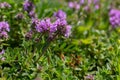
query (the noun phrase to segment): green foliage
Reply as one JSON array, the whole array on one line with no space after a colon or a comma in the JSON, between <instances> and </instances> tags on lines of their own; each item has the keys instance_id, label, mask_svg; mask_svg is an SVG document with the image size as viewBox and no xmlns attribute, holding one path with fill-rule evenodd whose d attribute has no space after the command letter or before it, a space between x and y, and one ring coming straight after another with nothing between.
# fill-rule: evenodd
<instances>
[{"instance_id":1,"label":"green foliage","mask_svg":"<svg viewBox=\"0 0 120 80\"><path fill-rule=\"evenodd\" d=\"M32 0L33 2L36 6L36 12L38 16L40 19L52 16L54 12L60 9L64 10L67 14L67 18L68 22L72 25L72 34L70 38L66 39L63 37L59 37L55 40L51 42L46 42L47 40L46 36L42 37L40 41L39 42L35 41L39 34L34 34L34 38L31 40L27 40L23 37L25 37L25 33L30 30L30 19L25 11L23 11L23 0L0 0L0 2L4 2L5 1L11 4L12 8L8 9L0 9L0 21L5 20L3 21L8 21L9 24L10 22L10 27L9 38L6 40L1 40L0 38L0 49L4 48L5 49L5 53L4 54L0 54L0 80L55 80L86 80L86 76L88 75L92 75L93 76L95 80L120 80L120 35L119 37L120 32L120 28L112 29L110 24L109 23L109 18L108 14L111 3L111 2L115 3L113 4L118 7L119 1L119 0L114 1L110 0L111 1L105 0L101 0L101 6L100 10L91 12L85 12L81 10L77 11L73 10L68 7L67 2L68 0L66 2L63 0ZM24 13L24 19L22 20L16 20L15 17L17 13L19 13L20 12ZM6 58L3 61L2 58Z\"/></svg>"}]
</instances>

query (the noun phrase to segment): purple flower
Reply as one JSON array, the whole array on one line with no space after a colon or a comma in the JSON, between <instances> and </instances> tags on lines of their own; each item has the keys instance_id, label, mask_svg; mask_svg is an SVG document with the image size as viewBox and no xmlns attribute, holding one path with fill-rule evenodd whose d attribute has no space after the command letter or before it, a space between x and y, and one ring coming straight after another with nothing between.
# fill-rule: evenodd
<instances>
[{"instance_id":1,"label":"purple flower","mask_svg":"<svg viewBox=\"0 0 120 80\"><path fill-rule=\"evenodd\" d=\"M99 0L94 0L94 2L93 2L95 6L95 9L98 10L99 8Z\"/></svg>"},{"instance_id":2,"label":"purple flower","mask_svg":"<svg viewBox=\"0 0 120 80\"><path fill-rule=\"evenodd\" d=\"M57 25L58 24L55 23L51 24L50 29L50 34L51 34L57 31Z\"/></svg>"},{"instance_id":3,"label":"purple flower","mask_svg":"<svg viewBox=\"0 0 120 80\"><path fill-rule=\"evenodd\" d=\"M25 34L25 38L29 40L30 39L32 38L33 32L32 30L30 31Z\"/></svg>"},{"instance_id":4,"label":"purple flower","mask_svg":"<svg viewBox=\"0 0 120 80\"><path fill-rule=\"evenodd\" d=\"M6 38L7 40L8 36L7 32L3 31L1 32L0 33L0 38Z\"/></svg>"},{"instance_id":5,"label":"purple flower","mask_svg":"<svg viewBox=\"0 0 120 80\"><path fill-rule=\"evenodd\" d=\"M120 10L115 9L111 9L109 13L109 16L114 16L120 13Z\"/></svg>"},{"instance_id":6,"label":"purple flower","mask_svg":"<svg viewBox=\"0 0 120 80\"><path fill-rule=\"evenodd\" d=\"M50 26L50 34L54 34L52 33L57 32L60 34L66 36L64 37L69 37L69 36L71 33L71 27L72 26L68 25L67 26L66 15L65 13L65 18L58 17L54 23ZM58 13L60 10L57 12Z\"/></svg>"},{"instance_id":7,"label":"purple flower","mask_svg":"<svg viewBox=\"0 0 120 80\"><path fill-rule=\"evenodd\" d=\"M33 9L34 11L34 7L35 7L32 2L31 2L28 0L26 0L23 5L24 6L24 10L28 12L32 11Z\"/></svg>"},{"instance_id":8,"label":"purple flower","mask_svg":"<svg viewBox=\"0 0 120 80\"><path fill-rule=\"evenodd\" d=\"M50 27L50 35L51 35L58 31L60 35L61 34L64 34L65 32L65 28L67 24L67 21L64 19L58 19L53 23L52 24Z\"/></svg>"},{"instance_id":9,"label":"purple flower","mask_svg":"<svg viewBox=\"0 0 120 80\"><path fill-rule=\"evenodd\" d=\"M75 1L73 2L69 2L68 5L69 7L74 9L79 10L80 8L80 4Z\"/></svg>"},{"instance_id":10,"label":"purple flower","mask_svg":"<svg viewBox=\"0 0 120 80\"><path fill-rule=\"evenodd\" d=\"M44 32L49 30L51 25L51 23L50 18L46 18L48 19L40 20L42 21L38 22L38 25L37 23L35 27L37 32Z\"/></svg>"},{"instance_id":11,"label":"purple flower","mask_svg":"<svg viewBox=\"0 0 120 80\"><path fill-rule=\"evenodd\" d=\"M57 19L53 22L52 23L50 18L47 18L40 21L39 19L35 18L32 19L32 27L33 25L36 31L41 33L48 32L49 33L49 37L52 38L57 35L64 35L65 37L69 37L69 36L71 33L71 26L69 25L67 25L66 16L65 12L64 12L61 10L59 10L59 11L54 14L54 15L56 18Z\"/></svg>"},{"instance_id":12,"label":"purple flower","mask_svg":"<svg viewBox=\"0 0 120 80\"><path fill-rule=\"evenodd\" d=\"M32 25L36 25L39 24L40 20L39 22L39 19L35 18L32 18Z\"/></svg>"},{"instance_id":13,"label":"purple flower","mask_svg":"<svg viewBox=\"0 0 120 80\"><path fill-rule=\"evenodd\" d=\"M58 19L53 23L60 27L63 26L67 25L67 21L64 19Z\"/></svg>"},{"instance_id":14,"label":"purple flower","mask_svg":"<svg viewBox=\"0 0 120 80\"><path fill-rule=\"evenodd\" d=\"M109 13L109 19L110 23L112 26L114 28L118 26L120 26L120 10L115 9L111 9Z\"/></svg>"},{"instance_id":15,"label":"purple flower","mask_svg":"<svg viewBox=\"0 0 120 80\"><path fill-rule=\"evenodd\" d=\"M36 18L35 9L35 7L33 3L28 0L26 0L23 5L24 6L24 10L28 12L28 16L31 18Z\"/></svg>"},{"instance_id":16,"label":"purple flower","mask_svg":"<svg viewBox=\"0 0 120 80\"><path fill-rule=\"evenodd\" d=\"M1 52L0 50L0 54L4 54L5 52L3 48Z\"/></svg>"},{"instance_id":17,"label":"purple flower","mask_svg":"<svg viewBox=\"0 0 120 80\"><path fill-rule=\"evenodd\" d=\"M66 29L64 36L68 38L70 36L71 32L71 27L72 26L68 25L67 24Z\"/></svg>"},{"instance_id":18,"label":"purple flower","mask_svg":"<svg viewBox=\"0 0 120 80\"><path fill-rule=\"evenodd\" d=\"M0 3L0 8L10 8L12 6L6 2L2 2L4 3Z\"/></svg>"},{"instance_id":19,"label":"purple flower","mask_svg":"<svg viewBox=\"0 0 120 80\"><path fill-rule=\"evenodd\" d=\"M34 18L36 17L35 11L33 10L28 13L29 17Z\"/></svg>"},{"instance_id":20,"label":"purple flower","mask_svg":"<svg viewBox=\"0 0 120 80\"><path fill-rule=\"evenodd\" d=\"M80 3L81 5L85 3L85 0L80 0Z\"/></svg>"},{"instance_id":21,"label":"purple flower","mask_svg":"<svg viewBox=\"0 0 120 80\"><path fill-rule=\"evenodd\" d=\"M9 32L10 31L9 24L7 22L3 21L1 22L0 23L0 32L3 31L8 31Z\"/></svg>"},{"instance_id":22,"label":"purple flower","mask_svg":"<svg viewBox=\"0 0 120 80\"><path fill-rule=\"evenodd\" d=\"M66 20L64 19L57 19L56 21L51 24L50 29L50 33L53 33L57 31L58 29L58 28L62 27L67 24Z\"/></svg>"},{"instance_id":23,"label":"purple flower","mask_svg":"<svg viewBox=\"0 0 120 80\"><path fill-rule=\"evenodd\" d=\"M9 25L7 22L2 21L1 23L0 21L0 38L8 38L8 36L7 32L11 31L10 30Z\"/></svg>"},{"instance_id":24,"label":"purple flower","mask_svg":"<svg viewBox=\"0 0 120 80\"><path fill-rule=\"evenodd\" d=\"M73 2L69 2L68 4L69 8L74 8L74 3Z\"/></svg>"},{"instance_id":25,"label":"purple flower","mask_svg":"<svg viewBox=\"0 0 120 80\"><path fill-rule=\"evenodd\" d=\"M97 5L99 4L95 5L95 9L98 10L99 9L99 5Z\"/></svg>"},{"instance_id":26,"label":"purple flower","mask_svg":"<svg viewBox=\"0 0 120 80\"><path fill-rule=\"evenodd\" d=\"M80 5L78 4L76 4L75 9L78 10L80 9Z\"/></svg>"},{"instance_id":27,"label":"purple flower","mask_svg":"<svg viewBox=\"0 0 120 80\"><path fill-rule=\"evenodd\" d=\"M66 19L66 13L61 10L59 10L59 11L54 13L54 16L57 18L62 19Z\"/></svg>"}]
</instances>

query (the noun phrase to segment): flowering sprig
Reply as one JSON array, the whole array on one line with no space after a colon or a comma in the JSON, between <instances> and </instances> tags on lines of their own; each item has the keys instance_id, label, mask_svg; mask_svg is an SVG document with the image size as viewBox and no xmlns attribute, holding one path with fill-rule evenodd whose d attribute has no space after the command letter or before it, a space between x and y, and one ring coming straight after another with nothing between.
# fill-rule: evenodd
<instances>
[{"instance_id":1,"label":"flowering sprig","mask_svg":"<svg viewBox=\"0 0 120 80\"><path fill-rule=\"evenodd\" d=\"M9 25L7 22L3 21L1 22L0 23L0 38L8 38L8 36L7 32L11 31L10 30Z\"/></svg>"},{"instance_id":2,"label":"flowering sprig","mask_svg":"<svg viewBox=\"0 0 120 80\"><path fill-rule=\"evenodd\" d=\"M55 40L56 37L60 36L64 36L68 38L70 36L71 32L71 27L72 26L68 25L67 20L66 21L67 16L65 12L61 10L59 10L53 14L54 15L50 18L38 19L35 15L35 8L34 4L30 1L29 0L25 0L24 4L23 5L25 11L27 11L28 15L31 19L31 27L30 31L29 31L25 34L25 38L28 40L29 40L40 42L40 39L41 41L42 37L46 37L44 38L45 40L45 42L41 50L40 50L41 52L39 53L41 53L35 62L37 62L44 53L45 53L49 46L52 41ZM53 19L55 20L52 20Z\"/></svg>"},{"instance_id":3,"label":"flowering sprig","mask_svg":"<svg viewBox=\"0 0 120 80\"><path fill-rule=\"evenodd\" d=\"M5 50L3 49L1 50L0 51L0 60L3 61L5 60L5 56L4 58L3 55L5 52Z\"/></svg>"},{"instance_id":4,"label":"flowering sprig","mask_svg":"<svg viewBox=\"0 0 120 80\"><path fill-rule=\"evenodd\" d=\"M69 24L69 27L66 20L66 16L65 12L62 11L62 10L58 10L60 11L54 13L54 16L56 19L53 23L50 18L48 18L41 20L41 21L37 19L33 19L33 21L32 22L37 32L43 33L48 32L49 34L49 36L53 36L56 32L60 32L58 33L65 36L65 37L69 37L70 35L70 31L71 27Z\"/></svg>"},{"instance_id":5,"label":"flowering sprig","mask_svg":"<svg viewBox=\"0 0 120 80\"><path fill-rule=\"evenodd\" d=\"M4 3L0 3L0 8L10 8L12 6L6 2L2 2Z\"/></svg>"},{"instance_id":6,"label":"flowering sprig","mask_svg":"<svg viewBox=\"0 0 120 80\"><path fill-rule=\"evenodd\" d=\"M74 10L79 10L81 6L81 8L82 8L86 11L88 11L90 9L90 5L94 5L95 9L98 10L99 8L99 3L100 5L99 0L90 0L84 1L86 0L80 0L79 2L75 1L71 2L68 2L68 4L69 8L76 9Z\"/></svg>"},{"instance_id":7,"label":"flowering sprig","mask_svg":"<svg viewBox=\"0 0 120 80\"><path fill-rule=\"evenodd\" d=\"M31 18L35 18L36 17L35 10L35 6L31 1L27 0L25 0L24 5L23 3L24 10L28 12L28 16Z\"/></svg>"},{"instance_id":8,"label":"flowering sprig","mask_svg":"<svg viewBox=\"0 0 120 80\"><path fill-rule=\"evenodd\" d=\"M80 4L75 1L73 2L69 2L68 4L69 8L75 9L78 10L80 9Z\"/></svg>"},{"instance_id":9,"label":"flowering sprig","mask_svg":"<svg viewBox=\"0 0 120 80\"><path fill-rule=\"evenodd\" d=\"M71 26L69 25L68 24L66 19L67 17L66 13L61 10L57 10L59 11L55 12L52 18L56 19L54 20L53 22L51 18L47 18L40 20L37 18L33 18L32 21L32 30L31 28L32 32L31 31L26 34L26 37L30 39L32 36L32 34L37 32L38 34L42 34L42 36L43 36L47 35L48 37L46 40L46 41L45 45L44 45L41 53L38 58L35 62L37 62L41 56L45 53L50 44L56 37L61 35L67 37L68 38L70 36L71 32Z\"/></svg>"},{"instance_id":10,"label":"flowering sprig","mask_svg":"<svg viewBox=\"0 0 120 80\"><path fill-rule=\"evenodd\" d=\"M120 26L120 10L115 9L111 9L109 13L109 19L110 23L112 26L112 28L114 28L118 26Z\"/></svg>"}]
</instances>

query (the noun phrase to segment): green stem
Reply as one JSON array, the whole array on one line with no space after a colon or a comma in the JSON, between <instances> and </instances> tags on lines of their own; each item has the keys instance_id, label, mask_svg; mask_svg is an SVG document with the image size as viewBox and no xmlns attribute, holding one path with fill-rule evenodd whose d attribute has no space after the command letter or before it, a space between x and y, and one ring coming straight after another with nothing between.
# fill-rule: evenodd
<instances>
[{"instance_id":1,"label":"green stem","mask_svg":"<svg viewBox=\"0 0 120 80\"><path fill-rule=\"evenodd\" d=\"M35 62L35 63L38 62L38 61L43 54L45 54L46 50L47 50L52 40L50 42L49 38L48 40L44 47L43 48L41 53L38 58Z\"/></svg>"},{"instance_id":2,"label":"green stem","mask_svg":"<svg viewBox=\"0 0 120 80\"><path fill-rule=\"evenodd\" d=\"M36 64L38 62L42 55L44 55L46 51L51 43L56 37L59 33L58 31L51 39L50 37L45 41L47 42L43 48L41 53L38 58L35 62Z\"/></svg>"}]
</instances>

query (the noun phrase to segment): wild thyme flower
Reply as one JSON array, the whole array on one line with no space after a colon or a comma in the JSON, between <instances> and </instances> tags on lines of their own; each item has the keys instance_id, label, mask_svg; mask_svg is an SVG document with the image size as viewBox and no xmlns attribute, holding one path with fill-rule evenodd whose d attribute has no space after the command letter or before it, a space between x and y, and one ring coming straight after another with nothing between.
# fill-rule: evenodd
<instances>
[{"instance_id":1,"label":"wild thyme flower","mask_svg":"<svg viewBox=\"0 0 120 80\"><path fill-rule=\"evenodd\" d=\"M57 18L62 19L66 19L66 13L61 10L59 10L59 11L54 13L54 16Z\"/></svg>"},{"instance_id":2,"label":"wild thyme flower","mask_svg":"<svg viewBox=\"0 0 120 80\"><path fill-rule=\"evenodd\" d=\"M81 0L79 1L81 6L82 5L85 3L85 0Z\"/></svg>"},{"instance_id":3,"label":"wild thyme flower","mask_svg":"<svg viewBox=\"0 0 120 80\"><path fill-rule=\"evenodd\" d=\"M9 24L7 22L3 21L1 22L0 23L0 32L5 31L9 32L10 31Z\"/></svg>"},{"instance_id":4,"label":"wild thyme flower","mask_svg":"<svg viewBox=\"0 0 120 80\"><path fill-rule=\"evenodd\" d=\"M94 2L93 2L96 10L98 10L100 6L99 5L100 1L98 0L94 0Z\"/></svg>"},{"instance_id":5,"label":"wild thyme flower","mask_svg":"<svg viewBox=\"0 0 120 80\"><path fill-rule=\"evenodd\" d=\"M28 16L31 18L36 18L35 10L35 6L34 5L31 1L27 0L26 0L23 5L24 9L24 10L28 12Z\"/></svg>"},{"instance_id":6,"label":"wild thyme flower","mask_svg":"<svg viewBox=\"0 0 120 80\"><path fill-rule=\"evenodd\" d=\"M60 27L60 26L64 26L67 25L67 21L64 19L58 19L53 23L55 24Z\"/></svg>"},{"instance_id":7,"label":"wild thyme flower","mask_svg":"<svg viewBox=\"0 0 120 80\"><path fill-rule=\"evenodd\" d=\"M33 10L34 10L35 7L31 1L27 0L25 0L24 5L23 3L24 9L25 11L29 12Z\"/></svg>"},{"instance_id":8,"label":"wild thyme flower","mask_svg":"<svg viewBox=\"0 0 120 80\"><path fill-rule=\"evenodd\" d=\"M37 32L45 32L49 30L51 25L51 23L50 18L46 18L48 19L44 19L39 22L38 21L38 25L37 23L35 27Z\"/></svg>"},{"instance_id":9,"label":"wild thyme flower","mask_svg":"<svg viewBox=\"0 0 120 80\"><path fill-rule=\"evenodd\" d=\"M7 32L3 31L1 32L0 33L0 38L6 38L7 40L8 36Z\"/></svg>"},{"instance_id":10,"label":"wild thyme flower","mask_svg":"<svg viewBox=\"0 0 120 80\"><path fill-rule=\"evenodd\" d=\"M57 18L55 22L53 23L52 24L50 28L50 32L59 32L59 34L61 34L65 36L65 37L69 37L69 36L71 32L71 26L67 25L66 17L66 13L61 10L60 9L57 13L56 11L56 16L59 12L59 15L61 12L61 15L58 17L57 15ZM63 18L61 17L60 16L63 15L65 16Z\"/></svg>"},{"instance_id":11,"label":"wild thyme flower","mask_svg":"<svg viewBox=\"0 0 120 80\"><path fill-rule=\"evenodd\" d=\"M75 1L73 2L69 2L68 5L70 8L78 10L80 9L80 4Z\"/></svg>"},{"instance_id":12,"label":"wild thyme flower","mask_svg":"<svg viewBox=\"0 0 120 80\"><path fill-rule=\"evenodd\" d=\"M54 17L56 17L56 20L53 22L51 22L50 18L44 19L40 21L37 19L33 19L32 23L34 23L32 24L36 26L35 27L36 31L42 33L47 32L48 33L48 37L46 43L47 41L47 45L43 46L42 53L35 62L38 62L40 58L45 52L50 44L56 37L57 36L62 35L63 36L64 34L65 37L69 37L71 29L71 27L69 26L67 26L66 15L66 13L61 10L59 10L59 11L54 13Z\"/></svg>"},{"instance_id":13,"label":"wild thyme flower","mask_svg":"<svg viewBox=\"0 0 120 80\"><path fill-rule=\"evenodd\" d=\"M84 8L82 9L86 11L90 10L90 6L92 5L96 8L94 9L97 10L99 9L99 4L100 4L99 0L86 0L88 1L83 0L79 0L79 2L75 1L71 2L68 2L68 4L69 8L76 9L74 10L79 10L81 6L81 8Z\"/></svg>"},{"instance_id":14,"label":"wild thyme flower","mask_svg":"<svg viewBox=\"0 0 120 80\"><path fill-rule=\"evenodd\" d=\"M53 24L52 28L53 30L51 31L56 32L56 31L59 32L59 34L64 35L65 37L69 37L71 33L71 26L67 24L67 21L66 21L66 13L61 10L59 10L58 12L56 12L56 15L59 15L59 16L57 16L57 18L56 21ZM63 15L63 17L61 15ZM62 14L60 15L60 14Z\"/></svg>"},{"instance_id":15,"label":"wild thyme flower","mask_svg":"<svg viewBox=\"0 0 120 80\"><path fill-rule=\"evenodd\" d=\"M29 12L28 15L30 18L35 18L36 16L35 11L33 10Z\"/></svg>"},{"instance_id":16,"label":"wild thyme flower","mask_svg":"<svg viewBox=\"0 0 120 80\"><path fill-rule=\"evenodd\" d=\"M40 20L36 18L33 18L32 21L32 27L33 25L36 31L41 33L48 32L49 34L49 36L53 36L57 33L58 35L58 33L64 35L65 37L69 37L69 36L71 32L70 29L71 31L71 26L68 25L66 19L66 13L61 10L57 11L59 12L54 12L56 13L52 16L56 17L56 20L53 22L52 23L50 18L45 18L47 19Z\"/></svg>"},{"instance_id":17,"label":"wild thyme flower","mask_svg":"<svg viewBox=\"0 0 120 80\"><path fill-rule=\"evenodd\" d=\"M111 9L109 13L109 19L110 23L112 26L114 28L118 26L120 26L120 10L115 9Z\"/></svg>"},{"instance_id":18,"label":"wild thyme flower","mask_svg":"<svg viewBox=\"0 0 120 80\"><path fill-rule=\"evenodd\" d=\"M94 5L96 11L97 9L98 11L100 2L99 0L88 0L87 5L85 5L90 7L90 5Z\"/></svg>"},{"instance_id":19,"label":"wild thyme flower","mask_svg":"<svg viewBox=\"0 0 120 80\"><path fill-rule=\"evenodd\" d=\"M68 4L69 8L74 8L74 3L73 2L69 2Z\"/></svg>"},{"instance_id":20,"label":"wild thyme flower","mask_svg":"<svg viewBox=\"0 0 120 80\"><path fill-rule=\"evenodd\" d=\"M56 21L51 24L50 29L50 33L57 32L55 31L65 28L63 27L67 25L67 21L64 19L56 19Z\"/></svg>"},{"instance_id":21,"label":"wild thyme flower","mask_svg":"<svg viewBox=\"0 0 120 80\"><path fill-rule=\"evenodd\" d=\"M73 28L69 25L67 25L66 28L64 36L67 37L69 37L71 33L71 28Z\"/></svg>"},{"instance_id":22,"label":"wild thyme flower","mask_svg":"<svg viewBox=\"0 0 120 80\"><path fill-rule=\"evenodd\" d=\"M32 25L34 25L34 26L38 24L39 24L40 20L37 18L32 18Z\"/></svg>"},{"instance_id":23,"label":"wild thyme flower","mask_svg":"<svg viewBox=\"0 0 120 80\"><path fill-rule=\"evenodd\" d=\"M0 8L10 8L12 6L6 2L2 2L4 3L0 3Z\"/></svg>"},{"instance_id":24,"label":"wild thyme flower","mask_svg":"<svg viewBox=\"0 0 120 80\"><path fill-rule=\"evenodd\" d=\"M3 21L1 22L0 23L0 38L8 38L8 36L7 32L11 31L10 30L9 25L7 22Z\"/></svg>"},{"instance_id":25,"label":"wild thyme flower","mask_svg":"<svg viewBox=\"0 0 120 80\"><path fill-rule=\"evenodd\" d=\"M50 27L50 35L53 33L57 31L57 24L56 23L52 23Z\"/></svg>"},{"instance_id":26,"label":"wild thyme flower","mask_svg":"<svg viewBox=\"0 0 120 80\"><path fill-rule=\"evenodd\" d=\"M32 38L33 34L33 31L32 30L30 31L25 34L25 38L28 40Z\"/></svg>"},{"instance_id":27,"label":"wild thyme flower","mask_svg":"<svg viewBox=\"0 0 120 80\"><path fill-rule=\"evenodd\" d=\"M98 10L99 9L99 5L95 5L95 9Z\"/></svg>"},{"instance_id":28,"label":"wild thyme flower","mask_svg":"<svg viewBox=\"0 0 120 80\"><path fill-rule=\"evenodd\" d=\"M66 17L66 13L61 10L57 11L59 12L55 12L54 16L56 17L56 21L53 23L55 24L59 27L67 25Z\"/></svg>"}]
</instances>

